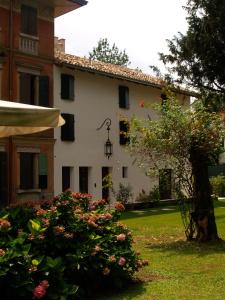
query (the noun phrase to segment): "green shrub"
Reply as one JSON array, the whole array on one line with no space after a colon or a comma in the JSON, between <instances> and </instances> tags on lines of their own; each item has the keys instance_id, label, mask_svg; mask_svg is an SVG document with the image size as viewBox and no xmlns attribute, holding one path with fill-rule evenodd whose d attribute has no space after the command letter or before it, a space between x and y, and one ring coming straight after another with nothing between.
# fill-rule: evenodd
<instances>
[{"instance_id":1,"label":"green shrub","mask_svg":"<svg viewBox=\"0 0 225 300\"><path fill-rule=\"evenodd\" d=\"M214 176L210 178L210 182L212 189L212 193L217 197L219 196L224 197L225 195L225 176L221 175L216 175L218 176Z\"/></svg>"},{"instance_id":2,"label":"green shrub","mask_svg":"<svg viewBox=\"0 0 225 300\"><path fill-rule=\"evenodd\" d=\"M132 191L132 187L129 184L127 185L126 186L121 183L119 183L119 187L118 191L115 191L112 187L112 191L114 196L117 201L122 203L123 204L127 204L129 200L130 199L131 199L133 195L131 191Z\"/></svg>"},{"instance_id":3,"label":"green shrub","mask_svg":"<svg viewBox=\"0 0 225 300\"><path fill-rule=\"evenodd\" d=\"M146 193L146 192L143 188L141 192L142 193L139 193L138 197L136 199L137 202L148 202L159 201L160 199L159 188L158 186L154 186L149 192L150 193Z\"/></svg>"},{"instance_id":4,"label":"green shrub","mask_svg":"<svg viewBox=\"0 0 225 300\"><path fill-rule=\"evenodd\" d=\"M132 236L130 231L122 224L118 222L124 206L120 203L116 203L113 210L108 209L104 200L91 201L91 196L68 191L55 198L52 203L41 204L38 208L30 207L17 207L5 209L0 212L0 284L1 298L13 300L28 299L85 299L94 290L98 290L104 287L122 286L131 279L135 271L146 262L142 262L132 248Z\"/></svg>"}]
</instances>

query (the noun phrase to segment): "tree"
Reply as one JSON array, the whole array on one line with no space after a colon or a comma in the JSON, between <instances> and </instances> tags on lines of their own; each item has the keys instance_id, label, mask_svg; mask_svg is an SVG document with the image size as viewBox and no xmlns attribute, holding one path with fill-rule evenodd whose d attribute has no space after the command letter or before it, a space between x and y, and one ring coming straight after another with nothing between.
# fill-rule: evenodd
<instances>
[{"instance_id":1,"label":"tree","mask_svg":"<svg viewBox=\"0 0 225 300\"><path fill-rule=\"evenodd\" d=\"M207 110L200 101L196 101L193 107L185 110L179 105L174 96L170 93L167 100L163 105L157 107L158 119L154 120L149 119L141 120L134 118L131 123L130 142L129 149L132 155L136 157L139 165L144 166L149 174L159 173L160 169L173 169L176 190L178 197L186 195L187 198L192 199L192 209L189 222L186 233L188 239L194 239L194 229L193 224L195 224L196 233L195 237L199 240L205 241L218 239L217 229L215 221L213 201L211 197L211 187L209 181L208 166L216 162L218 154L222 152L221 140L224 136L224 127L220 116Z\"/></svg>"},{"instance_id":2,"label":"tree","mask_svg":"<svg viewBox=\"0 0 225 300\"><path fill-rule=\"evenodd\" d=\"M115 42L111 47L107 39L108 38L103 38L98 41L98 42L97 46L93 48L92 52L89 52L89 59L96 60L104 62L122 66L127 66L130 64L128 55L126 54L125 50L121 51L118 48L115 44Z\"/></svg>"},{"instance_id":3,"label":"tree","mask_svg":"<svg viewBox=\"0 0 225 300\"><path fill-rule=\"evenodd\" d=\"M211 103L211 109L217 110L225 108L224 102L225 84L225 74L224 70L225 60L225 2L220 0L187 0L187 4L185 8L188 14L187 20L188 24L188 31L184 34L180 33L171 40L168 41L169 54L160 53L160 58L168 68L169 71L178 83L184 83L199 90L203 94L207 105Z\"/></svg>"}]
</instances>

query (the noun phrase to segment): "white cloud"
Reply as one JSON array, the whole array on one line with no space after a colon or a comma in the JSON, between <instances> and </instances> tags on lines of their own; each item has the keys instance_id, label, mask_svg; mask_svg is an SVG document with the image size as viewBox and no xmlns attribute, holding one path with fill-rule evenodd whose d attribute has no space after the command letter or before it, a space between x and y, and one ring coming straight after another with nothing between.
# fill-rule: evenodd
<instances>
[{"instance_id":1,"label":"white cloud","mask_svg":"<svg viewBox=\"0 0 225 300\"><path fill-rule=\"evenodd\" d=\"M121 50L126 49L132 63L131 67L137 67L142 68L145 72L149 70L148 66L153 64L160 65L157 52L166 51L166 39L170 39L179 31L184 33L187 27L185 19L186 14L182 7L186 2L186 0L159 0L155 1L151 0L89 0L89 3L83 7L56 19L55 31L55 35L66 40L66 52L81 56L88 56L88 54L97 43L100 38L107 37L110 43L115 43Z\"/></svg>"}]
</instances>

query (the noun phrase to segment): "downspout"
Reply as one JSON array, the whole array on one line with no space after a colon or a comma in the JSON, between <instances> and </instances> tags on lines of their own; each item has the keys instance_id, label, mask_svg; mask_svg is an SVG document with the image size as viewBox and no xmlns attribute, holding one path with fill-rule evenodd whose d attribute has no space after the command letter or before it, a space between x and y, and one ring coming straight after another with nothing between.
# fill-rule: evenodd
<instances>
[{"instance_id":1,"label":"downspout","mask_svg":"<svg viewBox=\"0 0 225 300\"><path fill-rule=\"evenodd\" d=\"M9 83L8 88L8 99L9 101L13 101L13 0L10 0L10 5L9 24L9 66L8 79ZM9 205L12 200L12 185L13 181L12 179L13 169L12 171L13 164L12 159L13 161L13 148L12 137L9 137L8 142L8 194L7 201Z\"/></svg>"}]
</instances>

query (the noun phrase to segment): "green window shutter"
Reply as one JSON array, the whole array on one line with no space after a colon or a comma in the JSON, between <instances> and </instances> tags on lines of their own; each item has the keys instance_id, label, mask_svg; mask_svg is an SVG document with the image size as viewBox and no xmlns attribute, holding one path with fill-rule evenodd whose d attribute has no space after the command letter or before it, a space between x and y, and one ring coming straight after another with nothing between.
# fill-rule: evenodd
<instances>
[{"instance_id":1,"label":"green window shutter","mask_svg":"<svg viewBox=\"0 0 225 300\"><path fill-rule=\"evenodd\" d=\"M42 189L46 189L48 184L48 158L46 154L42 153L40 153L39 156L39 188Z\"/></svg>"}]
</instances>

